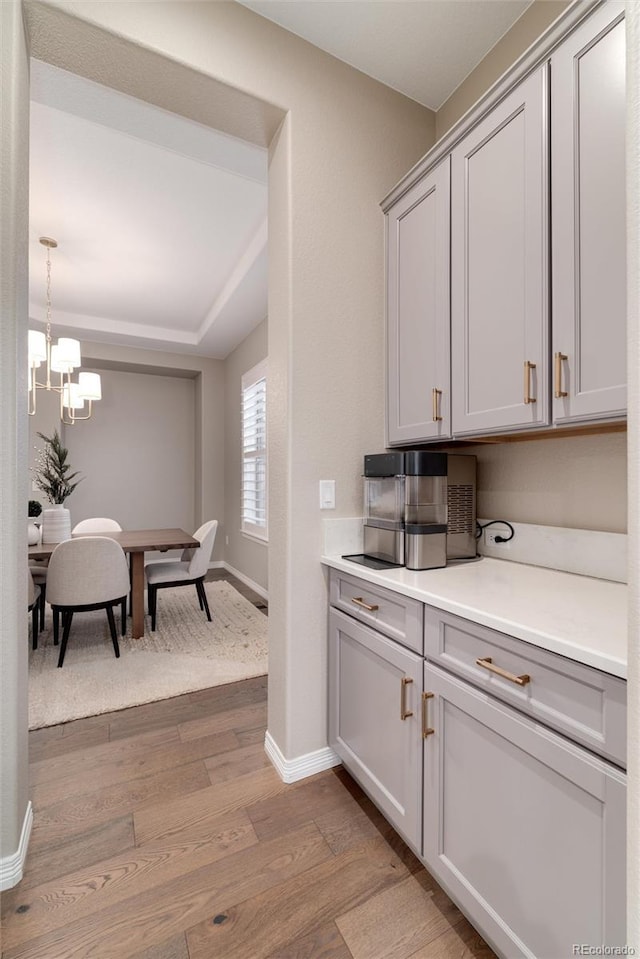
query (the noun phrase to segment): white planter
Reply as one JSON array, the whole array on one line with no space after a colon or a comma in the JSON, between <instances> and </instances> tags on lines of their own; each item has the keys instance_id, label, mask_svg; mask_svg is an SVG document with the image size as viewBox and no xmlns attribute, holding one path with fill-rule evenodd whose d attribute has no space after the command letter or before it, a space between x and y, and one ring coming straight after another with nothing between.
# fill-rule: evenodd
<instances>
[{"instance_id":1,"label":"white planter","mask_svg":"<svg viewBox=\"0 0 640 959\"><path fill-rule=\"evenodd\" d=\"M70 511L62 505L56 505L43 511L42 516L42 544L48 544L59 543L71 538L71 528Z\"/></svg>"},{"instance_id":2,"label":"white planter","mask_svg":"<svg viewBox=\"0 0 640 959\"><path fill-rule=\"evenodd\" d=\"M39 527L37 526L33 517L28 517L27 534L28 545L30 546L39 544L40 534Z\"/></svg>"}]
</instances>

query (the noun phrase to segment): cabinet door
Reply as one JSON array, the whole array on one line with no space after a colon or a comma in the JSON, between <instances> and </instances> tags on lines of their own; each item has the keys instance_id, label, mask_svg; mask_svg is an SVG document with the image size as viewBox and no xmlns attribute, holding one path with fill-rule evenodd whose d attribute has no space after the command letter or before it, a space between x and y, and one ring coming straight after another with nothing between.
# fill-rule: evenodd
<instances>
[{"instance_id":1,"label":"cabinet door","mask_svg":"<svg viewBox=\"0 0 640 959\"><path fill-rule=\"evenodd\" d=\"M387 424L389 445L450 437L450 271L450 162L448 158L421 180L398 201L386 216L387 272Z\"/></svg>"},{"instance_id":2,"label":"cabinet door","mask_svg":"<svg viewBox=\"0 0 640 959\"><path fill-rule=\"evenodd\" d=\"M565 40L551 59L552 161L552 232L554 385L553 412L555 422L625 416L626 407L626 261L625 186L625 44L624 3L607 3Z\"/></svg>"},{"instance_id":3,"label":"cabinet door","mask_svg":"<svg viewBox=\"0 0 640 959\"><path fill-rule=\"evenodd\" d=\"M452 212L452 428L455 435L519 430L548 424L548 108L548 65L544 65L520 84L453 149L451 170Z\"/></svg>"},{"instance_id":4,"label":"cabinet door","mask_svg":"<svg viewBox=\"0 0 640 959\"><path fill-rule=\"evenodd\" d=\"M419 854L421 845L422 761L419 723L422 674L422 658L338 611L331 608L329 620L329 744L340 757L346 767L397 830Z\"/></svg>"},{"instance_id":5,"label":"cabinet door","mask_svg":"<svg viewBox=\"0 0 640 959\"><path fill-rule=\"evenodd\" d=\"M625 943L625 832L626 780L624 773L435 666L425 666L425 689L435 695L427 701L429 723L435 731L424 740L424 858L429 868L497 951L504 956L545 959L572 955L573 943L620 945Z\"/></svg>"}]
</instances>

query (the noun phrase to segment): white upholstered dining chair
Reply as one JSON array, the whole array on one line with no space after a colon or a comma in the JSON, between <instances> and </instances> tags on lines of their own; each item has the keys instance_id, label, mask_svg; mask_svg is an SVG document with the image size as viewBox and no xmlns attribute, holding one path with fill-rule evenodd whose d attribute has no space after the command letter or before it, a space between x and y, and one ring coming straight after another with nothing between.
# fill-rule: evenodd
<instances>
[{"instance_id":1,"label":"white upholstered dining chair","mask_svg":"<svg viewBox=\"0 0 640 959\"><path fill-rule=\"evenodd\" d=\"M101 517L92 517L79 522L73 527L72 534L80 533L85 534L89 533L116 532L122 531L122 528L118 522L109 518Z\"/></svg>"},{"instance_id":2,"label":"white upholstered dining chair","mask_svg":"<svg viewBox=\"0 0 640 959\"><path fill-rule=\"evenodd\" d=\"M216 536L218 521L214 520L203 524L193 535L200 542L200 546L188 548L183 551L180 561L165 560L149 563L145 567L148 595L148 607L151 618L151 631L156 629L157 592L160 588L195 585L201 609L205 611L209 623L211 617L204 585L204 578L207 572Z\"/></svg>"},{"instance_id":3,"label":"white upholstered dining chair","mask_svg":"<svg viewBox=\"0 0 640 959\"><path fill-rule=\"evenodd\" d=\"M100 609L106 610L113 645L116 657L120 655L113 610L114 605L120 605L122 613L122 635L126 634L126 600L129 590L129 571L127 561L121 546L112 538L96 536L85 536L64 541L55 548L50 559L48 571L48 598L53 611L54 645L58 639L59 616L62 615L63 632L58 663L58 667L62 667L74 613Z\"/></svg>"}]
</instances>

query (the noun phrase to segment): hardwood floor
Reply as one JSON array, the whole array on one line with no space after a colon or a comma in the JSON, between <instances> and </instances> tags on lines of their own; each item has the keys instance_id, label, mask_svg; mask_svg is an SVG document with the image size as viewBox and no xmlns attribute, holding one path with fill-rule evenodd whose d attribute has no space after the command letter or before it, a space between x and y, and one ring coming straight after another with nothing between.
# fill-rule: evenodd
<instances>
[{"instance_id":1,"label":"hardwood floor","mask_svg":"<svg viewBox=\"0 0 640 959\"><path fill-rule=\"evenodd\" d=\"M282 783L264 753L268 679L261 677L29 733L31 795L34 821L24 878L18 886L2 894L2 959L286 959L495 959L486 945L346 772L339 767L290 786ZM206 579L225 579L267 615L267 602L237 579L224 571L211 571Z\"/></svg>"},{"instance_id":2,"label":"hardwood floor","mask_svg":"<svg viewBox=\"0 0 640 959\"><path fill-rule=\"evenodd\" d=\"M264 753L267 681L263 677L32 732L29 741L34 824L23 881L2 895L2 959L270 959L492 959L493 954L347 774L338 767L289 786L282 783Z\"/></svg>"}]
</instances>

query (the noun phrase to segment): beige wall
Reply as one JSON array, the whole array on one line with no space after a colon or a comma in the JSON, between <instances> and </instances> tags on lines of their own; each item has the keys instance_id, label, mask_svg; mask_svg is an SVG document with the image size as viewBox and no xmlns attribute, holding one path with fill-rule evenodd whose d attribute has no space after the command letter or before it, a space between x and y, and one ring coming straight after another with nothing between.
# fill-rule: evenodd
<instances>
[{"instance_id":1,"label":"beige wall","mask_svg":"<svg viewBox=\"0 0 640 959\"><path fill-rule=\"evenodd\" d=\"M364 452L383 445L384 272L382 215L378 204L404 172L433 144L435 131L433 114L235 3L78 3L25 4L36 56L172 109L180 100L191 115L228 132L238 132L237 115L230 107L235 99L244 110L248 96L254 101L255 140L266 133L270 144L269 181L270 544L269 549L270 648L269 732L285 757L292 758L326 747L326 585L320 564L322 516L318 508L318 480L334 477L337 485L337 515L351 515L360 508L360 463ZM271 122L279 109L282 122L276 136Z\"/></svg>"},{"instance_id":2,"label":"beige wall","mask_svg":"<svg viewBox=\"0 0 640 959\"><path fill-rule=\"evenodd\" d=\"M195 530L195 379L106 369L101 371L103 399L95 404L91 420L65 428L64 439L72 469L80 471L83 479L65 504L70 509L72 525L91 516L106 516L117 520L124 529L147 529L157 527L176 527L191 531Z\"/></svg>"},{"instance_id":3,"label":"beige wall","mask_svg":"<svg viewBox=\"0 0 640 959\"><path fill-rule=\"evenodd\" d=\"M224 554L226 563L266 591L268 590L268 545L245 535L241 530L241 486L242 464L241 427L241 380L243 375L268 355L266 319L225 359L225 438L224 455L225 477Z\"/></svg>"},{"instance_id":4,"label":"beige wall","mask_svg":"<svg viewBox=\"0 0 640 959\"><path fill-rule=\"evenodd\" d=\"M69 453L69 462L73 471L78 470L83 478L65 504L70 509L72 525L90 516L109 516L126 528L178 527L195 530L195 465L196 379L189 378L101 369L103 399L94 405L91 419L71 426L61 424L59 414L59 396L39 390L36 415L29 420L31 466L44 443L37 433L50 436L57 429ZM30 486L29 498L39 500L45 509L49 504L45 494ZM90 369L85 361L83 369Z\"/></svg>"},{"instance_id":5,"label":"beige wall","mask_svg":"<svg viewBox=\"0 0 640 959\"><path fill-rule=\"evenodd\" d=\"M65 428L64 437L73 467L94 475L96 458L104 464L104 474L113 478L113 485L102 480L100 495L96 498L95 485L85 480L68 501L73 523L87 515L111 515L127 528L163 525L192 529L211 518L223 519L224 509L224 409L224 361L188 355L83 342L83 368L95 369L103 376L103 399L95 405L92 420ZM218 531L212 561L223 559L223 530ZM98 512L100 502L111 507L111 514ZM106 432L103 451L99 451L103 428Z\"/></svg>"},{"instance_id":6,"label":"beige wall","mask_svg":"<svg viewBox=\"0 0 640 959\"><path fill-rule=\"evenodd\" d=\"M27 692L27 600L24 558L27 549L25 516L28 491L27 368L28 158L28 60L20 4L0 3L0 128L2 132L0 139L0 360L0 502L2 530L0 541L0 873L4 885L10 885L13 869L20 869L18 850L28 805Z\"/></svg>"},{"instance_id":7,"label":"beige wall","mask_svg":"<svg viewBox=\"0 0 640 959\"><path fill-rule=\"evenodd\" d=\"M479 445L463 451L475 454L478 460L478 515L485 518L504 518L514 522L625 533L627 529L627 489L626 432L608 434L550 438L513 443Z\"/></svg>"},{"instance_id":8,"label":"beige wall","mask_svg":"<svg viewBox=\"0 0 640 959\"><path fill-rule=\"evenodd\" d=\"M640 633L640 378L638 374L640 367L640 56L640 6L636 0L628 0L625 6L627 39L627 193L628 203L627 232L628 368L629 390L629 619L628 680L628 800L627 823L627 943L640 953Z\"/></svg>"}]
</instances>

